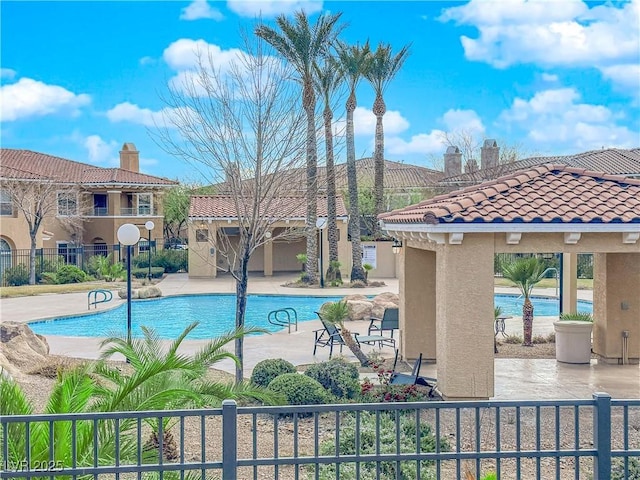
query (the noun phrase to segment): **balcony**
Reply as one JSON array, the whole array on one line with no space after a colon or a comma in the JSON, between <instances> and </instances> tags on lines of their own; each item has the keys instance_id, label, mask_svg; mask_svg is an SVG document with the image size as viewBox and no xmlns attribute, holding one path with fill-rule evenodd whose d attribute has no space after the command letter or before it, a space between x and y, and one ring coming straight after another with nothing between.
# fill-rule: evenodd
<instances>
[{"instance_id":1,"label":"balcony","mask_svg":"<svg viewBox=\"0 0 640 480\"><path fill-rule=\"evenodd\" d=\"M120 215L125 216L141 217L142 216L157 216L157 211L155 208L151 208L147 206L142 207L134 208L121 208Z\"/></svg>"},{"instance_id":2,"label":"balcony","mask_svg":"<svg viewBox=\"0 0 640 480\"><path fill-rule=\"evenodd\" d=\"M95 216L108 216L108 208L106 207L94 207L93 210L92 215Z\"/></svg>"}]
</instances>

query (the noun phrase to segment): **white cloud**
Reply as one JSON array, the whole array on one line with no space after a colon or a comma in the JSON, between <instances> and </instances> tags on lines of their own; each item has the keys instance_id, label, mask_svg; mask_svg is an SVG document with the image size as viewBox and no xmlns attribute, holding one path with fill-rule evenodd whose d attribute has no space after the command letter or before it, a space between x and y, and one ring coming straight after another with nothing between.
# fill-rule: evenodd
<instances>
[{"instance_id":1,"label":"white cloud","mask_svg":"<svg viewBox=\"0 0 640 480\"><path fill-rule=\"evenodd\" d=\"M445 126L448 132L465 132L477 137L482 137L484 133L485 128L478 114L473 110L468 110L450 109L444 114L440 120Z\"/></svg>"},{"instance_id":2,"label":"white cloud","mask_svg":"<svg viewBox=\"0 0 640 480\"><path fill-rule=\"evenodd\" d=\"M182 70L194 68L198 65L198 56L201 55L202 59L206 61L211 60L214 68L219 68L226 72L232 62L236 60L241 56L246 54L242 50L234 48L224 50L218 46L207 42L201 39L197 40L187 39L182 38L172 43L163 51L163 58L170 68L177 70Z\"/></svg>"},{"instance_id":3,"label":"white cloud","mask_svg":"<svg viewBox=\"0 0 640 480\"><path fill-rule=\"evenodd\" d=\"M443 146L443 138L444 132L440 130L434 129L429 134L421 133L413 136L407 141L399 137L391 137L385 140L385 151L392 155L425 154L430 154L442 152Z\"/></svg>"},{"instance_id":4,"label":"white cloud","mask_svg":"<svg viewBox=\"0 0 640 480\"><path fill-rule=\"evenodd\" d=\"M144 56L146 57L142 57L139 61L139 64L143 66L150 65L154 65L157 61L156 59L150 56Z\"/></svg>"},{"instance_id":5,"label":"white cloud","mask_svg":"<svg viewBox=\"0 0 640 480\"><path fill-rule=\"evenodd\" d=\"M84 139L83 144L84 148L86 148L88 156L88 160L92 163L113 165L119 162L115 153L118 147L118 143L112 140L108 142L104 141L99 135L90 135Z\"/></svg>"},{"instance_id":6,"label":"white cloud","mask_svg":"<svg viewBox=\"0 0 640 480\"><path fill-rule=\"evenodd\" d=\"M129 122L149 127L162 126L173 127L172 121L179 121L179 115L187 110L182 111L179 109L166 107L158 111L154 111L147 108L142 108L137 105L127 102L123 102L110 109L106 114L108 119L112 122Z\"/></svg>"},{"instance_id":7,"label":"white cloud","mask_svg":"<svg viewBox=\"0 0 640 480\"><path fill-rule=\"evenodd\" d=\"M627 65L616 65L602 68L602 72L605 77L611 80L615 84L632 92L636 92L636 94L640 95L640 64L636 64L634 65L631 64Z\"/></svg>"},{"instance_id":8,"label":"white cloud","mask_svg":"<svg viewBox=\"0 0 640 480\"><path fill-rule=\"evenodd\" d=\"M62 87L48 84L28 78L21 78L18 82L0 87L0 111L2 115L2 121L13 121L25 118L43 116L60 112L78 116L80 107L88 105L91 100L89 95L83 94L76 94Z\"/></svg>"},{"instance_id":9,"label":"white cloud","mask_svg":"<svg viewBox=\"0 0 640 480\"><path fill-rule=\"evenodd\" d=\"M529 99L516 98L510 108L502 112L499 118L500 123L526 131L529 139L540 145L551 146L565 149L584 150L606 147L625 147L638 146L638 135L625 126L619 125L615 122L622 116L603 105L580 103L580 94L572 88L542 90Z\"/></svg>"},{"instance_id":10,"label":"white cloud","mask_svg":"<svg viewBox=\"0 0 640 480\"><path fill-rule=\"evenodd\" d=\"M14 79L17 73L15 70L7 68L1 68L0 71L0 78L5 79L10 79L8 80Z\"/></svg>"},{"instance_id":11,"label":"white cloud","mask_svg":"<svg viewBox=\"0 0 640 480\"><path fill-rule=\"evenodd\" d=\"M200 19L210 19L220 21L225 18L219 10L210 6L206 0L195 0L186 7L182 9L180 17L181 20L186 20L190 21Z\"/></svg>"},{"instance_id":12,"label":"white cloud","mask_svg":"<svg viewBox=\"0 0 640 480\"><path fill-rule=\"evenodd\" d=\"M298 10L304 10L307 16L321 11L323 7L323 2L316 0L260 0L256 1L244 0L228 0L227 3L228 8L241 16L254 18L259 16L266 17L274 17L281 14L288 15L293 13Z\"/></svg>"},{"instance_id":13,"label":"white cloud","mask_svg":"<svg viewBox=\"0 0 640 480\"><path fill-rule=\"evenodd\" d=\"M353 114L354 128L354 134L357 136L367 136L374 137L375 133L376 118L371 110L363 107L356 107ZM399 111L388 110L383 118L383 124L385 135L396 135L408 129L410 123L403 117ZM334 130L340 134L344 135L346 124L346 119L342 118L334 122Z\"/></svg>"},{"instance_id":14,"label":"white cloud","mask_svg":"<svg viewBox=\"0 0 640 480\"><path fill-rule=\"evenodd\" d=\"M545 82L554 83L558 81L558 76L554 74L544 73L541 74L541 79Z\"/></svg>"},{"instance_id":15,"label":"white cloud","mask_svg":"<svg viewBox=\"0 0 640 480\"><path fill-rule=\"evenodd\" d=\"M615 82L621 78L617 75L607 73L607 68L614 68L618 71L637 66L640 49L640 30L637 25L640 20L640 0L628 2L590 6L579 0L565 0L561 2L553 2L553 7L548 1L516 0L492 2L489 9L484 0L472 0L465 5L444 9L440 21L454 21L458 24L474 26L479 30L477 38L461 35L461 40L467 59L486 62L498 68L505 68L514 64L531 63L544 66L577 67L596 67L608 78Z\"/></svg>"}]
</instances>

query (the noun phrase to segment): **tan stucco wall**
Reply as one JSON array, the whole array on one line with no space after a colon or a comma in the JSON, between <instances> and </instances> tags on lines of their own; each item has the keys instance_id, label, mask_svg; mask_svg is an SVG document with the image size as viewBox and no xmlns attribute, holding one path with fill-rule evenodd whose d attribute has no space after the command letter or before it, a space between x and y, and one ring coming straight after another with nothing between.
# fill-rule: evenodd
<instances>
[{"instance_id":1,"label":"tan stucco wall","mask_svg":"<svg viewBox=\"0 0 640 480\"><path fill-rule=\"evenodd\" d=\"M400 348L404 359L416 359L422 352L424 360L435 361L436 355L436 252L413 248L407 245L398 254L400 266L399 270L400 302L399 314L401 342Z\"/></svg>"},{"instance_id":2,"label":"tan stucco wall","mask_svg":"<svg viewBox=\"0 0 640 480\"><path fill-rule=\"evenodd\" d=\"M598 254L594 256L594 311L593 350L604 360L611 363L622 363L622 331L628 331L628 358L633 363L638 363L640 356L640 253L633 254Z\"/></svg>"},{"instance_id":3,"label":"tan stucco wall","mask_svg":"<svg viewBox=\"0 0 640 480\"><path fill-rule=\"evenodd\" d=\"M211 239L215 238L216 232L216 224L206 224L206 227L209 231L209 241L205 242L197 242L195 232L196 228L202 228L199 226L189 221L188 228L189 245L188 254L189 277L196 278L215 278L217 275L216 265L217 259L217 251L214 243Z\"/></svg>"},{"instance_id":4,"label":"tan stucco wall","mask_svg":"<svg viewBox=\"0 0 640 480\"><path fill-rule=\"evenodd\" d=\"M368 245L372 245L376 246L376 268L369 272L369 277L382 278L396 278L396 272L399 265L399 261L396 255L392 253L392 242L388 241L374 242L372 241L362 242L363 246Z\"/></svg>"},{"instance_id":5,"label":"tan stucco wall","mask_svg":"<svg viewBox=\"0 0 640 480\"><path fill-rule=\"evenodd\" d=\"M15 216L11 217L7 216L2 216L0 219L0 237L4 238L9 243L13 249L30 249L30 238L27 223L23 216ZM42 248L42 228L37 236L37 248Z\"/></svg>"}]
</instances>

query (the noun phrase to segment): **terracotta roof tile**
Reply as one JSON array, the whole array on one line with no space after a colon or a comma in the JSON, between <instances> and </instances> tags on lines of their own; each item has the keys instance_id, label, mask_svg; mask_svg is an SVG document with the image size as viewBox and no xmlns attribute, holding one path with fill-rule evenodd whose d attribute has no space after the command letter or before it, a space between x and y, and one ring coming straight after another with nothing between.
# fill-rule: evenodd
<instances>
[{"instance_id":1,"label":"terracotta roof tile","mask_svg":"<svg viewBox=\"0 0 640 480\"><path fill-rule=\"evenodd\" d=\"M424 202L380 215L384 223L491 223L514 222L523 223L640 223L640 179L601 173L555 164L548 164L512 174L452 193L438 196Z\"/></svg>"},{"instance_id":2,"label":"terracotta roof tile","mask_svg":"<svg viewBox=\"0 0 640 480\"><path fill-rule=\"evenodd\" d=\"M29 150L1 148L0 153L0 177L15 179L47 179L64 182L74 183L119 184L128 184L162 186L168 186L177 184L177 182L164 178L126 170L118 168L103 168Z\"/></svg>"},{"instance_id":3,"label":"terracotta roof tile","mask_svg":"<svg viewBox=\"0 0 640 480\"><path fill-rule=\"evenodd\" d=\"M189 217L196 218L223 218L234 219L238 218L234 197L229 195L203 195L199 196L192 196L189 211ZM306 199L302 196L284 196L274 200L268 205L266 214L281 219L304 219L306 216ZM327 196L319 196L317 206L318 217L327 217ZM346 218L348 214L342 198L339 194L336 198L336 213L337 217ZM247 205L252 203L249 199Z\"/></svg>"}]
</instances>

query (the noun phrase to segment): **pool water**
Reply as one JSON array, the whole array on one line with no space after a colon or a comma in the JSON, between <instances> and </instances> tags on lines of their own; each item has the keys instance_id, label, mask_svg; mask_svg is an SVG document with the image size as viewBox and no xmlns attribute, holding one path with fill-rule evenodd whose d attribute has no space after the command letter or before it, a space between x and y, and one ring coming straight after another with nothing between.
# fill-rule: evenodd
<instances>
[{"instance_id":1,"label":"pool water","mask_svg":"<svg viewBox=\"0 0 640 480\"><path fill-rule=\"evenodd\" d=\"M170 297L153 300L134 301L132 305L132 335L141 336L141 325L153 328L160 337L166 339L174 339L190 324L196 320L200 324L189 334L188 339L208 339L232 330L235 324L235 295L192 295ZM103 337L113 335L122 335L126 333L126 303L116 308L102 312L80 316L68 317L30 323L29 325L35 333L43 335L57 335L77 337ZM312 297L290 296L248 295L245 323L247 327L260 327L272 332L281 328L267 323L267 316L270 311L290 306L296 310L299 322L317 319L315 313L323 303L330 301L339 301L343 297ZM505 315L522 315L522 299L514 295L495 295L495 306L501 306ZM534 314L538 316L549 316L558 315L558 300L541 297L533 297ZM579 301L578 310L590 312L592 307L591 303Z\"/></svg>"}]
</instances>

